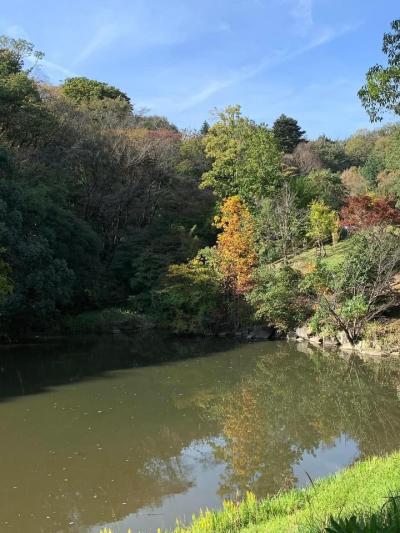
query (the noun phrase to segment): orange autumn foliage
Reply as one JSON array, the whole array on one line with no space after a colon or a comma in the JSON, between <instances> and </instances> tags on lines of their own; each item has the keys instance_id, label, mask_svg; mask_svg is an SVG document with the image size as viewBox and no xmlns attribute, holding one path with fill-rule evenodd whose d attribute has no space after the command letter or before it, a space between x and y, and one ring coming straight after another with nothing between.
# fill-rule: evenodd
<instances>
[{"instance_id":1,"label":"orange autumn foliage","mask_svg":"<svg viewBox=\"0 0 400 533\"><path fill-rule=\"evenodd\" d=\"M244 203L238 195L226 198L221 208L221 215L215 218L215 226L223 231L218 235L216 245L219 268L225 283L227 289L237 294L244 294L253 286L252 276L253 270L257 262L257 255L255 249L255 238L254 221L249 211Z\"/></svg>"}]
</instances>

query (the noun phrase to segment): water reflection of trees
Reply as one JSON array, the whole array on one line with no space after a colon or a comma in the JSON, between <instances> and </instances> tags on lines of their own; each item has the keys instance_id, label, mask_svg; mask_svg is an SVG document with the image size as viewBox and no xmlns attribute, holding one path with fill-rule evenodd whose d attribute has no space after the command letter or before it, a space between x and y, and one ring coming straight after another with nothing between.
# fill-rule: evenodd
<instances>
[{"instance_id":1,"label":"water reflection of trees","mask_svg":"<svg viewBox=\"0 0 400 533\"><path fill-rule=\"evenodd\" d=\"M398 387L399 380L398 367L363 363L310 352L301 353L298 345L283 343L244 344L228 349L226 345L217 343L213 357L195 357L212 351L214 340L195 342L174 340L171 344L156 341L150 347L143 343L105 341L92 345L40 353L36 357L6 358L0 382L4 386L0 420L2 469L2 485L0 489L0 514L3 520L23 530L63 531L68 521L75 521L76 532L100 522L112 522L145 507L161 505L165 497L187 491L197 480L184 451L194 442L209 442L214 452L196 460L210 468L222 461L227 465L220 484L220 495L234 497L249 488L262 496L294 484L293 467L305 451L314 452L320 444L329 445L343 432L358 442L362 454L383 453L397 447L400 433ZM182 352L189 357L177 363L157 364L156 353L178 358ZM15 377L17 369L24 384L24 393ZM56 383L72 383L69 387L52 388ZM116 368L127 368L138 366L128 371L108 372ZM14 397L29 392L38 394L23 398ZM144 366L138 363L140 353ZM16 518L22 509L22 518Z\"/></svg>"},{"instance_id":2,"label":"water reflection of trees","mask_svg":"<svg viewBox=\"0 0 400 533\"><path fill-rule=\"evenodd\" d=\"M281 345L272 358L270 354L260 358L255 371L231 391L218 399L214 414L221 423L225 439L224 444L216 446L215 453L217 458L228 463L220 488L221 495L225 497L235 497L250 489L259 495L271 494L291 486L296 482L292 467L299 462L304 452L314 452L321 444L328 447L343 433L358 442L361 457L388 452L399 446L400 432L399 402L395 385L398 380L398 372L386 365L368 364L356 359L346 361L339 357L326 357L319 352L306 355L289 356L287 347Z\"/></svg>"}]
</instances>

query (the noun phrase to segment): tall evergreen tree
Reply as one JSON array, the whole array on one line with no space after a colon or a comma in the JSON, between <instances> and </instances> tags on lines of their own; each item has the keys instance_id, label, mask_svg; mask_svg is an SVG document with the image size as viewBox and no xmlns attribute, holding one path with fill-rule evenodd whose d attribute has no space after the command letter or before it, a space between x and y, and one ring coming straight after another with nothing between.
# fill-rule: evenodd
<instances>
[{"instance_id":1,"label":"tall evergreen tree","mask_svg":"<svg viewBox=\"0 0 400 533\"><path fill-rule=\"evenodd\" d=\"M273 123L273 131L277 144L282 151L286 153L292 153L296 147L304 138L305 131L302 130L298 124L297 120L296 120L283 114Z\"/></svg>"},{"instance_id":2,"label":"tall evergreen tree","mask_svg":"<svg viewBox=\"0 0 400 533\"><path fill-rule=\"evenodd\" d=\"M205 120L202 125L201 130L200 128L200 133L203 135L207 134L210 128L210 124Z\"/></svg>"}]
</instances>

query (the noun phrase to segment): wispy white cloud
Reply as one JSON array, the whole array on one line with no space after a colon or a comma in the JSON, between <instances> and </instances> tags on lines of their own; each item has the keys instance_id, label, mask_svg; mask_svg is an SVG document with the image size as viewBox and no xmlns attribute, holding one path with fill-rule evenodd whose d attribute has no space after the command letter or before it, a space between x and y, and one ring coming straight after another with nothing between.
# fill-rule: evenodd
<instances>
[{"instance_id":1,"label":"wispy white cloud","mask_svg":"<svg viewBox=\"0 0 400 533\"><path fill-rule=\"evenodd\" d=\"M83 48L74 60L72 65L78 65L86 60L98 51L103 48L108 46L116 39L122 34L120 28L117 24L111 23L107 23L98 27L92 37Z\"/></svg>"},{"instance_id":2,"label":"wispy white cloud","mask_svg":"<svg viewBox=\"0 0 400 533\"><path fill-rule=\"evenodd\" d=\"M36 77L40 78L43 71L46 77L48 77L51 82L56 83L60 82L67 77L71 77L76 76L76 73L60 64L43 59L34 70Z\"/></svg>"},{"instance_id":3,"label":"wispy white cloud","mask_svg":"<svg viewBox=\"0 0 400 533\"><path fill-rule=\"evenodd\" d=\"M307 44L294 50L278 50L253 65L247 65L230 74L223 78L212 80L197 92L185 99L175 102L172 106L176 111L181 112L188 110L205 101L213 95L225 89L250 79L265 71L283 64L292 60L337 38L347 33L355 30L358 26L348 26L335 30L331 28L326 28L319 31L316 34Z\"/></svg>"},{"instance_id":4,"label":"wispy white cloud","mask_svg":"<svg viewBox=\"0 0 400 533\"><path fill-rule=\"evenodd\" d=\"M76 75L70 69L56 62L48 60L44 58L37 64L37 60L32 56L25 59L26 63L34 67L33 73L35 77L42 80L45 79L51 82L56 83L65 78L66 77L70 77ZM2 32L6 35L15 39L21 38L32 42L32 38L25 28L19 25L8 25Z\"/></svg>"}]
</instances>

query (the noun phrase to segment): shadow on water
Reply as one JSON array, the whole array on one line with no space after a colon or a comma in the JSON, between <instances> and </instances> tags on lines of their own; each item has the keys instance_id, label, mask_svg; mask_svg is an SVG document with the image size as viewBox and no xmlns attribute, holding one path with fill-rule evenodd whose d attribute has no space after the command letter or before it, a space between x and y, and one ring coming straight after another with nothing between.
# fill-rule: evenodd
<instances>
[{"instance_id":1,"label":"shadow on water","mask_svg":"<svg viewBox=\"0 0 400 533\"><path fill-rule=\"evenodd\" d=\"M306 471L314 478L331 473L361 457L390 452L400 445L400 368L398 362L370 363L354 358L348 360L294 343L278 342L240 344L224 339L183 339L152 336L125 338L85 338L49 346L43 345L4 352L1 356L1 394L4 400L0 405L0 449L2 480L0 487L0 531L15 533L32 530L44 533L98 533L102 524L118 530L155 531L157 527L172 527L176 517L189 517L201 508L219 506L223 498L238 498L250 489L260 498L307 482Z\"/></svg>"},{"instance_id":2,"label":"shadow on water","mask_svg":"<svg viewBox=\"0 0 400 533\"><path fill-rule=\"evenodd\" d=\"M47 342L26 345L0 346L0 401L5 401L18 396L43 393L57 386L85 380L113 378L111 372L117 370L163 364L190 358L203 357L230 349L238 343L232 339L200 338L181 338L153 332L147 332L133 337L122 335L112 336L108 335L98 336L94 335L78 336Z\"/></svg>"}]
</instances>

